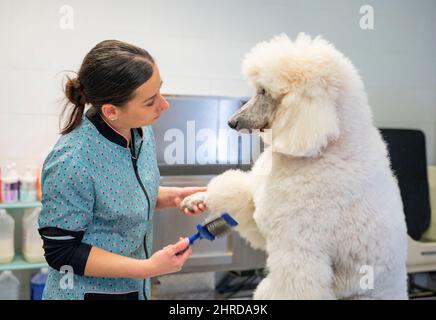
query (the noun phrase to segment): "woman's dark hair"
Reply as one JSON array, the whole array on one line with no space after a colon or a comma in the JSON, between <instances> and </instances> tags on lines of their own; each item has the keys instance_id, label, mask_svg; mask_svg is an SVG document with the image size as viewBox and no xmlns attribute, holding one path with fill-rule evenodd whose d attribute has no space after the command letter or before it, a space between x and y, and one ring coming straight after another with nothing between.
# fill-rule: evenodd
<instances>
[{"instance_id":1,"label":"woman's dark hair","mask_svg":"<svg viewBox=\"0 0 436 320\"><path fill-rule=\"evenodd\" d=\"M68 100L64 107L63 115L72 103L73 107L67 121L61 131L61 134L66 134L70 132L80 125L86 104L90 104L96 107L100 107L104 104L109 103L119 107L123 106L133 98L134 92L138 87L151 78L153 71L154 59L146 50L124 42L116 40L106 40L97 44L85 57L76 78L67 77L67 81L65 87L65 94Z\"/></svg>"}]
</instances>

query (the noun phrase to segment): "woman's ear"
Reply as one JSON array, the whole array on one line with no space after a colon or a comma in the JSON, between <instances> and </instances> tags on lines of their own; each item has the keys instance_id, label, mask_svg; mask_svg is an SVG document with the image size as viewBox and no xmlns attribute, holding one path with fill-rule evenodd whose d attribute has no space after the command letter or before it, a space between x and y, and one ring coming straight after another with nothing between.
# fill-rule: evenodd
<instances>
[{"instance_id":1,"label":"woman's ear","mask_svg":"<svg viewBox=\"0 0 436 320\"><path fill-rule=\"evenodd\" d=\"M110 120L113 121L118 120L118 116L119 116L118 112L119 112L115 106L111 104L103 104L101 108L101 111L105 118Z\"/></svg>"},{"instance_id":2,"label":"woman's ear","mask_svg":"<svg viewBox=\"0 0 436 320\"><path fill-rule=\"evenodd\" d=\"M321 93L314 97L303 97L297 102L292 95L285 96L279 108L283 109L275 118L272 129L272 145L273 151L282 153L298 157L309 157L318 155L329 142L334 141L339 137L340 132L338 122L337 112L335 104L327 94Z\"/></svg>"}]
</instances>

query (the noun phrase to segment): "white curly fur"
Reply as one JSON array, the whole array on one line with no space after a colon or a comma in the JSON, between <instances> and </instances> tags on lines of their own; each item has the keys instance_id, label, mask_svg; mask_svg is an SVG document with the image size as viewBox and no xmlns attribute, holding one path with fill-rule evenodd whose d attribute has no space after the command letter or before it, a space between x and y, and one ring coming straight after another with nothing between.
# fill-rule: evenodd
<instances>
[{"instance_id":1,"label":"white curly fur","mask_svg":"<svg viewBox=\"0 0 436 320\"><path fill-rule=\"evenodd\" d=\"M206 205L214 212L228 211L240 222L239 232L255 247L266 250L268 275L255 290L255 299L407 299L406 270L406 228L399 188L391 171L385 144L373 123L363 84L351 62L326 41L319 37L312 39L303 33L293 42L284 34L256 45L243 61L243 72L255 87L265 88L279 102L272 123L272 146L261 155L249 173L231 170L213 179L208 186ZM373 289L361 285L368 275L364 266L370 266L374 272ZM263 167L272 162L270 173L264 174Z\"/></svg>"}]
</instances>

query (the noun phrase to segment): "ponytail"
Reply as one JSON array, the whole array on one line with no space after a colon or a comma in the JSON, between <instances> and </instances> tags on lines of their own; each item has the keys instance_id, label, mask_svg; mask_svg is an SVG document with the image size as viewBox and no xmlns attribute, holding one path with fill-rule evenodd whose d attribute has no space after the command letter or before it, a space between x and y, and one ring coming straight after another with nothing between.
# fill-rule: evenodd
<instances>
[{"instance_id":1,"label":"ponytail","mask_svg":"<svg viewBox=\"0 0 436 320\"><path fill-rule=\"evenodd\" d=\"M67 78L67 82L65 88L65 94L68 100L65 106L62 114L65 114L71 103L73 107L70 113L67 121L61 131L62 135L69 133L80 125L87 101L86 96L80 83L78 79Z\"/></svg>"}]
</instances>

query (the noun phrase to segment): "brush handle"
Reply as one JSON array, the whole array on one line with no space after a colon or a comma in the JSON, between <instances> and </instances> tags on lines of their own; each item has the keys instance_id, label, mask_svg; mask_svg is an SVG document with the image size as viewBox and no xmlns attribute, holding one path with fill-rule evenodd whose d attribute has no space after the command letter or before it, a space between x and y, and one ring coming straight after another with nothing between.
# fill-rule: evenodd
<instances>
[{"instance_id":1,"label":"brush handle","mask_svg":"<svg viewBox=\"0 0 436 320\"><path fill-rule=\"evenodd\" d=\"M197 234L191 235L192 236L188 237L189 243L188 242L188 247L185 247L187 248L175 254L178 255L183 254L189 247L189 246L194 244L194 242L200 238L201 238L201 236L199 232L195 233Z\"/></svg>"},{"instance_id":2,"label":"brush handle","mask_svg":"<svg viewBox=\"0 0 436 320\"><path fill-rule=\"evenodd\" d=\"M192 235L188 238L189 240L189 245L195 244L193 243L201 237L201 236L199 232L195 233L197 234Z\"/></svg>"}]
</instances>

